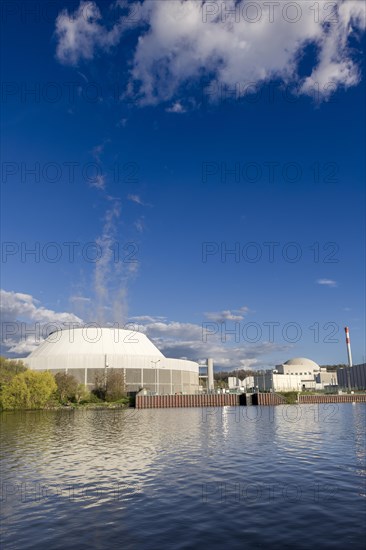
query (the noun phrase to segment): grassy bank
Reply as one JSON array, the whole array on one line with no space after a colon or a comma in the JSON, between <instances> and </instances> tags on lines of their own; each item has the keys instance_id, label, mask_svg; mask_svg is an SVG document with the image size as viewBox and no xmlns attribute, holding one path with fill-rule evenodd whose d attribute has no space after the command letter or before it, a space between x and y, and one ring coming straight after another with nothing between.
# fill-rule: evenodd
<instances>
[{"instance_id":1,"label":"grassy bank","mask_svg":"<svg viewBox=\"0 0 366 550\"><path fill-rule=\"evenodd\" d=\"M120 409L124 409L129 408L134 406L134 398L125 397L127 398L113 402L106 402L102 401L97 403L95 402L88 402L76 403L72 402L66 403L52 402L52 401L45 405L41 410L69 410L67 411L76 410L103 410ZM21 409L24 410L36 410L34 409Z\"/></svg>"},{"instance_id":2,"label":"grassy bank","mask_svg":"<svg viewBox=\"0 0 366 550\"><path fill-rule=\"evenodd\" d=\"M276 393L284 397L286 401L286 404L296 404L297 402L298 396L298 392L294 391L285 392L277 391Z\"/></svg>"}]
</instances>

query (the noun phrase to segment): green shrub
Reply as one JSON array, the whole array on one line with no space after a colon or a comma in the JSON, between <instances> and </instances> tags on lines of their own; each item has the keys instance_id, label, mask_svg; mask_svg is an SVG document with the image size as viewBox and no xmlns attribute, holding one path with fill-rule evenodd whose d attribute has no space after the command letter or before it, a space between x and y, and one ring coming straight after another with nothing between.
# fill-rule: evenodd
<instances>
[{"instance_id":1,"label":"green shrub","mask_svg":"<svg viewBox=\"0 0 366 550\"><path fill-rule=\"evenodd\" d=\"M11 381L2 388L1 395L1 405L3 409L36 409L43 408L57 389L57 385L53 376L50 372L42 372L28 370L14 376Z\"/></svg>"},{"instance_id":2,"label":"green shrub","mask_svg":"<svg viewBox=\"0 0 366 550\"><path fill-rule=\"evenodd\" d=\"M104 402L95 394L96 393L90 392L88 396L88 403L96 404Z\"/></svg>"},{"instance_id":3,"label":"green shrub","mask_svg":"<svg viewBox=\"0 0 366 550\"><path fill-rule=\"evenodd\" d=\"M86 388L84 384L78 384L76 388L74 399L74 401L78 404L84 403L88 403L91 395L87 388Z\"/></svg>"}]
</instances>

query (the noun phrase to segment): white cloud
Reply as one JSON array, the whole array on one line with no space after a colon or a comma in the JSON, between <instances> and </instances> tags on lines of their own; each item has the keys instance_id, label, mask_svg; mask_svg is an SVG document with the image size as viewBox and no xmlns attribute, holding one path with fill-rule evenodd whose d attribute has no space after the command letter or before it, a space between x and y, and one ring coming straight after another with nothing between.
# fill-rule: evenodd
<instances>
[{"instance_id":1,"label":"white cloud","mask_svg":"<svg viewBox=\"0 0 366 550\"><path fill-rule=\"evenodd\" d=\"M92 60L98 50L107 50L119 42L121 32L118 22L110 31L100 24L101 16L99 9L95 2L83 1L72 15L65 8L58 16L56 20L56 35L58 42L56 52L56 56L61 63L72 65L76 66L81 59L88 60Z\"/></svg>"},{"instance_id":2,"label":"white cloud","mask_svg":"<svg viewBox=\"0 0 366 550\"><path fill-rule=\"evenodd\" d=\"M100 287L97 294L101 300L98 307L103 310L102 315L107 314L114 315L113 323L119 322L121 327L128 326L145 333L151 338L166 357L185 358L202 361L209 357L213 357L216 366L227 369L255 367L259 367L267 364L264 356L274 352L289 350L289 346L262 341L252 345L245 342L223 342L219 332L206 339L203 333L204 329L201 325L168 320L162 316L141 315L129 318L129 325L119 321L113 304L109 306L105 304L110 302L108 288ZM32 295L1 290L2 336L2 349L7 353L19 356L25 356L36 348L47 334L56 328L65 328L71 324L79 327L85 323L80 317L68 312L58 312L44 308ZM90 304L90 298L76 295L69 298L73 304ZM103 319L93 319L93 321L108 325ZM108 271L108 266L103 266L100 275Z\"/></svg>"},{"instance_id":3,"label":"white cloud","mask_svg":"<svg viewBox=\"0 0 366 550\"><path fill-rule=\"evenodd\" d=\"M39 305L39 301L29 294L19 293L11 291L0 290L1 302L1 346L7 353L20 354L27 354L38 346L43 337L47 336L48 332L57 328L64 328L71 323L79 325L83 323L82 319L72 313L66 312L58 312L51 310Z\"/></svg>"},{"instance_id":4,"label":"white cloud","mask_svg":"<svg viewBox=\"0 0 366 550\"><path fill-rule=\"evenodd\" d=\"M167 108L166 110L167 112L179 114L187 112L186 111L186 110L179 101L176 101L172 106Z\"/></svg>"},{"instance_id":5,"label":"white cloud","mask_svg":"<svg viewBox=\"0 0 366 550\"><path fill-rule=\"evenodd\" d=\"M0 293L1 299L1 306L0 308L2 319L8 321L27 320L36 321L42 323L55 322L53 321L64 322L82 322L79 318L73 314L65 312L56 312L38 305L39 302L32 296L28 294L14 292L12 291L9 292L1 289Z\"/></svg>"},{"instance_id":6,"label":"white cloud","mask_svg":"<svg viewBox=\"0 0 366 550\"><path fill-rule=\"evenodd\" d=\"M135 194L128 194L127 197L127 199L140 205L144 205L143 201L142 200L139 195Z\"/></svg>"},{"instance_id":7,"label":"white cloud","mask_svg":"<svg viewBox=\"0 0 366 550\"><path fill-rule=\"evenodd\" d=\"M71 296L70 299L71 302L75 303L90 303L91 301L91 299L87 297L79 296Z\"/></svg>"},{"instance_id":8,"label":"white cloud","mask_svg":"<svg viewBox=\"0 0 366 550\"><path fill-rule=\"evenodd\" d=\"M90 187L102 190L105 190L106 186L105 176L101 174L97 174L95 177L95 178L89 180L89 183Z\"/></svg>"},{"instance_id":9,"label":"white cloud","mask_svg":"<svg viewBox=\"0 0 366 550\"><path fill-rule=\"evenodd\" d=\"M142 315L140 316L136 316L130 317L130 320L134 322L136 321L142 323L152 323L164 321L166 320L166 317L160 316L154 316Z\"/></svg>"},{"instance_id":10,"label":"white cloud","mask_svg":"<svg viewBox=\"0 0 366 550\"><path fill-rule=\"evenodd\" d=\"M203 74L214 74L219 86L233 87L250 83L257 84L274 79L280 79L287 83L294 82L301 84L297 72L298 62L305 47L310 43L318 45L319 54L311 75L299 88L304 93L312 93L315 82L319 83L321 93L329 95L331 88L325 89L330 81L346 87L356 84L359 79L357 68L350 57L347 42L353 28L365 28L364 17L364 7L360 7L361 2L348 4L347 8L339 10L338 23L327 28L320 22L316 23L314 12L303 5L300 20L294 23L286 21L281 9L273 12L273 22L270 24L270 9L264 1L256 2L262 16L255 24L248 21L253 17L247 12L244 16L245 3L229 0L225 3L218 2L211 3L218 12L213 16L208 16L208 6L203 6L202 2L188 0L184 9L191 8L178 22L174 15L176 3L163 4L157 1L151 14L149 31L139 40L134 57L133 80L142 82L140 89L144 102L153 103L161 99L167 100L179 92L180 85L192 79L197 79ZM239 21L225 16L225 8L235 10ZM337 3L342 8L343 2Z\"/></svg>"},{"instance_id":11,"label":"white cloud","mask_svg":"<svg viewBox=\"0 0 366 550\"><path fill-rule=\"evenodd\" d=\"M91 153L93 157L96 162L96 173L94 177L89 176L88 180L89 186L101 190L106 190L106 178L102 170L101 158L105 150L106 144L110 143L110 139L108 139L103 142L93 147Z\"/></svg>"},{"instance_id":12,"label":"white cloud","mask_svg":"<svg viewBox=\"0 0 366 550\"><path fill-rule=\"evenodd\" d=\"M201 0L157 0L133 3L117 2L121 7L128 8L130 16L120 16L116 9L116 23L110 28L103 24L101 14L95 2L82 2L77 10L71 15L64 9L56 19L57 57L61 63L76 65L81 61L90 61L100 52L107 52L121 40L125 30L135 27L139 33L137 44L132 56L131 78L128 87L129 93L136 93L141 104L151 104L173 100L173 105L166 110L182 113L184 109L178 98L182 85L205 79L222 86L233 88L251 83L255 85L274 80L297 86L299 93L312 95L319 86L319 96L326 100L338 87L349 88L360 81L360 73L349 44L349 38L365 30L365 3L360 0L337 0L324 9L323 3L275 3L257 0L251 8L245 0L232 0L208 2ZM309 75L303 77L298 74L298 66L307 45L316 45L317 54ZM218 94L210 89L211 100Z\"/></svg>"},{"instance_id":13,"label":"white cloud","mask_svg":"<svg viewBox=\"0 0 366 550\"><path fill-rule=\"evenodd\" d=\"M203 361L209 357L213 357L216 366L227 369L241 368L268 365L263 356L275 352L288 350L290 346L267 342L263 341L250 345L245 342L223 342L219 331L206 339L203 327L197 324L163 320L159 317L139 316L130 319L139 323L136 329L146 333L154 342L166 357L183 358L197 361Z\"/></svg>"},{"instance_id":14,"label":"white cloud","mask_svg":"<svg viewBox=\"0 0 366 550\"><path fill-rule=\"evenodd\" d=\"M127 200L128 200L135 203L140 205L143 206L151 207L152 205L143 201L139 194L128 194L127 196Z\"/></svg>"},{"instance_id":15,"label":"white cloud","mask_svg":"<svg viewBox=\"0 0 366 550\"><path fill-rule=\"evenodd\" d=\"M323 32L317 43L319 48L318 63L314 68L310 76L303 81L301 88L302 92L307 93L314 89L314 82L318 83L326 99L332 94L335 89L341 86L347 88L355 85L359 82L361 77L359 68L350 57L351 52L347 45L348 39L357 30L365 30L365 3L361 1L348 0L344 2L338 2L338 9L333 15L335 22L330 28Z\"/></svg>"},{"instance_id":16,"label":"white cloud","mask_svg":"<svg viewBox=\"0 0 366 550\"><path fill-rule=\"evenodd\" d=\"M333 280L324 278L325 279L319 279L315 282L320 285L332 287L336 287L337 286L337 282Z\"/></svg>"},{"instance_id":17,"label":"white cloud","mask_svg":"<svg viewBox=\"0 0 366 550\"><path fill-rule=\"evenodd\" d=\"M246 305L237 310L225 310L217 312L206 312L205 317L209 320L218 323L228 321L239 321L243 320L245 315L249 312L249 309Z\"/></svg>"},{"instance_id":18,"label":"white cloud","mask_svg":"<svg viewBox=\"0 0 366 550\"><path fill-rule=\"evenodd\" d=\"M138 219L134 222L134 225L136 229L139 233L143 233L144 229L145 229L144 218L145 217L142 217Z\"/></svg>"},{"instance_id":19,"label":"white cloud","mask_svg":"<svg viewBox=\"0 0 366 550\"><path fill-rule=\"evenodd\" d=\"M94 158L99 162L100 162L101 156L104 151L105 145L106 144L102 143L93 147L92 152Z\"/></svg>"}]
</instances>

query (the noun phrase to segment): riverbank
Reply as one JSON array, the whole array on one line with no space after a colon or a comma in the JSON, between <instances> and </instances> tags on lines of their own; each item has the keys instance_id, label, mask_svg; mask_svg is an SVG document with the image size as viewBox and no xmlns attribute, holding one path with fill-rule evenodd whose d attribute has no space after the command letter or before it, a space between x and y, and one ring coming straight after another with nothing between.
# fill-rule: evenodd
<instances>
[{"instance_id":1,"label":"riverbank","mask_svg":"<svg viewBox=\"0 0 366 550\"><path fill-rule=\"evenodd\" d=\"M43 407L36 407L9 409L5 409L1 412L22 411L67 411L92 410L117 410L134 408L139 409L184 408L195 408L235 406L266 406L341 403L366 403L366 393L333 395L317 394L296 394L296 399L293 391L289 395L272 393L238 394L212 394L190 395L168 395L152 396L138 395L134 397L127 397L116 402L102 402L98 403L92 402L60 404L56 403L48 404Z\"/></svg>"},{"instance_id":2,"label":"riverbank","mask_svg":"<svg viewBox=\"0 0 366 550\"><path fill-rule=\"evenodd\" d=\"M101 410L120 409L124 409L133 407L133 405L130 401L126 403L103 403L99 404L91 403L80 404L62 405L58 405L54 406L46 407L40 410L66 410L70 411L75 410ZM33 408L28 410L34 410Z\"/></svg>"},{"instance_id":3,"label":"riverbank","mask_svg":"<svg viewBox=\"0 0 366 550\"><path fill-rule=\"evenodd\" d=\"M90 410L107 410L128 409L134 407L134 398L127 398L122 402L113 402L89 403L91 402L81 403L57 404L55 403L51 404L47 404L43 407L19 407L11 409L2 409L1 413L2 412L25 411L67 411Z\"/></svg>"}]
</instances>

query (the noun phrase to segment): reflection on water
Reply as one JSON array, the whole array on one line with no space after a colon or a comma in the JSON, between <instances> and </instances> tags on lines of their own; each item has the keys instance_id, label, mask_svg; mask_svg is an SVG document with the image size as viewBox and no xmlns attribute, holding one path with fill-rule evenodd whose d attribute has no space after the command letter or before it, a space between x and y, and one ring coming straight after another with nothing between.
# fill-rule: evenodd
<instances>
[{"instance_id":1,"label":"reflection on water","mask_svg":"<svg viewBox=\"0 0 366 550\"><path fill-rule=\"evenodd\" d=\"M3 549L52 548L85 548L170 549L199 548L204 544L214 548L308 548L315 545L319 548L363 548L366 498L365 481L365 404L339 404L266 407L235 407L195 409L23 412L2 414L2 490L3 532L2 545Z\"/></svg>"}]
</instances>

